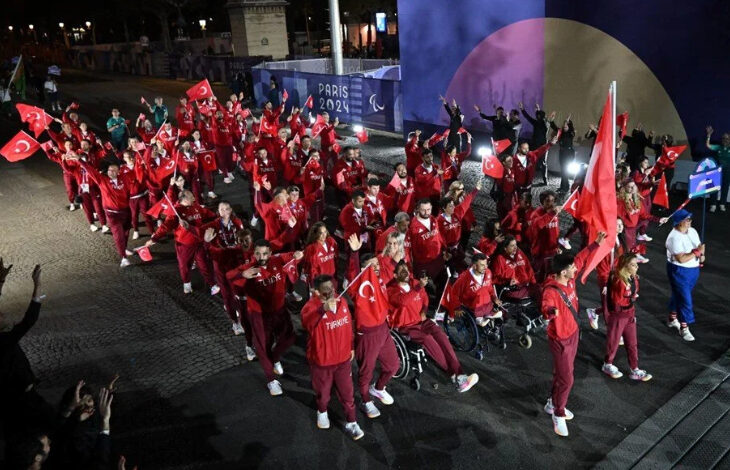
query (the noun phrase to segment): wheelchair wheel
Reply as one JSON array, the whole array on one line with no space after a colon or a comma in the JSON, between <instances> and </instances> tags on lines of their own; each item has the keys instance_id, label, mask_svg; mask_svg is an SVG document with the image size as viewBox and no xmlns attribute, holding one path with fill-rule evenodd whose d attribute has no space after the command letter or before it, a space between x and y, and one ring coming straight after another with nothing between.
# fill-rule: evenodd
<instances>
[{"instance_id":1,"label":"wheelchair wheel","mask_svg":"<svg viewBox=\"0 0 730 470\"><path fill-rule=\"evenodd\" d=\"M420 381L418 378L414 377L411 381L410 384L411 388L416 391L419 391L421 386Z\"/></svg>"},{"instance_id":2,"label":"wheelchair wheel","mask_svg":"<svg viewBox=\"0 0 730 470\"><path fill-rule=\"evenodd\" d=\"M455 318L451 321L447 318L444 319L442 326L448 336L450 341L456 350L466 352L472 352L476 347L479 340L479 332L476 322L470 313L466 312L459 317Z\"/></svg>"},{"instance_id":3,"label":"wheelchair wheel","mask_svg":"<svg viewBox=\"0 0 730 470\"><path fill-rule=\"evenodd\" d=\"M397 379L403 379L407 377L410 371L410 356L404 340L398 333L391 329L390 334L393 339L399 359L399 369L393 377Z\"/></svg>"},{"instance_id":4,"label":"wheelchair wheel","mask_svg":"<svg viewBox=\"0 0 730 470\"><path fill-rule=\"evenodd\" d=\"M532 345L532 340L530 336L531 335L524 333L526 334L521 335L519 338L518 342L519 346L525 349L529 349Z\"/></svg>"}]
</instances>

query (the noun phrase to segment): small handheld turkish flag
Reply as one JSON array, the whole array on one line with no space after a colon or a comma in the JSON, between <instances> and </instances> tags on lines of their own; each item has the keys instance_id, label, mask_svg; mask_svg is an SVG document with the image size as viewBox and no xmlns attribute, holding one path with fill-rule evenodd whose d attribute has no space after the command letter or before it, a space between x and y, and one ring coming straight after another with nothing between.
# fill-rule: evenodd
<instances>
[{"instance_id":1,"label":"small handheld turkish flag","mask_svg":"<svg viewBox=\"0 0 730 470\"><path fill-rule=\"evenodd\" d=\"M511 141L508 139L501 139L503 140L493 141L493 146L494 154L498 156L499 155L503 152L511 145Z\"/></svg>"},{"instance_id":2,"label":"small handheld turkish flag","mask_svg":"<svg viewBox=\"0 0 730 470\"><path fill-rule=\"evenodd\" d=\"M669 208L669 201L667 184L664 172L662 173L661 178L652 202L657 205L665 208Z\"/></svg>"},{"instance_id":3,"label":"small handheld turkish flag","mask_svg":"<svg viewBox=\"0 0 730 470\"><path fill-rule=\"evenodd\" d=\"M239 112L239 113L242 117L242 119L246 119L247 117L251 115L250 109L248 108L242 108Z\"/></svg>"},{"instance_id":4,"label":"small handheld turkish flag","mask_svg":"<svg viewBox=\"0 0 730 470\"><path fill-rule=\"evenodd\" d=\"M177 165L177 161L173 159L163 159L163 161L160 165L155 171L156 179L161 180L174 173L176 169Z\"/></svg>"},{"instance_id":5,"label":"small handheld turkish flag","mask_svg":"<svg viewBox=\"0 0 730 470\"><path fill-rule=\"evenodd\" d=\"M625 112L621 114L616 116L616 126L620 126L621 130L620 131L620 138L623 139L623 138L626 134L627 126L628 122L629 114L628 112Z\"/></svg>"},{"instance_id":6,"label":"small handheld turkish flag","mask_svg":"<svg viewBox=\"0 0 730 470\"><path fill-rule=\"evenodd\" d=\"M316 121L312 127L312 139L316 138L322 131L327 125L324 120L324 119L321 115L317 115Z\"/></svg>"},{"instance_id":7,"label":"small handheld turkish flag","mask_svg":"<svg viewBox=\"0 0 730 470\"><path fill-rule=\"evenodd\" d=\"M388 185L396 189L401 186L401 180L397 172L395 172L391 180Z\"/></svg>"},{"instance_id":8,"label":"small handheld turkish flag","mask_svg":"<svg viewBox=\"0 0 730 470\"><path fill-rule=\"evenodd\" d=\"M491 177L495 179L499 179L503 177L504 173L504 168L502 164L498 158L494 155L484 155L482 158L482 170L484 174Z\"/></svg>"},{"instance_id":9,"label":"small handheld turkish flag","mask_svg":"<svg viewBox=\"0 0 730 470\"><path fill-rule=\"evenodd\" d=\"M458 134L463 134L468 132L464 127L460 127L458 130Z\"/></svg>"},{"instance_id":10,"label":"small handheld turkish flag","mask_svg":"<svg viewBox=\"0 0 730 470\"><path fill-rule=\"evenodd\" d=\"M337 173L335 177L335 182L338 187L343 185L345 182L345 180L344 171L341 171Z\"/></svg>"},{"instance_id":11,"label":"small handheld turkish flag","mask_svg":"<svg viewBox=\"0 0 730 470\"><path fill-rule=\"evenodd\" d=\"M155 218L159 218L161 213L167 216L174 216L175 214L174 209L166 197L163 197L145 213Z\"/></svg>"},{"instance_id":12,"label":"small handheld turkish flag","mask_svg":"<svg viewBox=\"0 0 730 470\"><path fill-rule=\"evenodd\" d=\"M284 270L291 284L295 284L297 282L298 278L297 265L295 260L291 260L283 266L283 270Z\"/></svg>"},{"instance_id":13,"label":"small handheld turkish flag","mask_svg":"<svg viewBox=\"0 0 730 470\"><path fill-rule=\"evenodd\" d=\"M313 97L310 95L305 102L304 106L309 107L307 108L312 109L314 105Z\"/></svg>"},{"instance_id":14,"label":"small handheld turkish flag","mask_svg":"<svg viewBox=\"0 0 730 470\"><path fill-rule=\"evenodd\" d=\"M284 89L282 95L282 101L286 102L289 96L289 95L286 89Z\"/></svg>"},{"instance_id":15,"label":"small handheld turkish flag","mask_svg":"<svg viewBox=\"0 0 730 470\"><path fill-rule=\"evenodd\" d=\"M277 134L277 129L275 125L270 122L269 121L269 120L264 117L263 116L260 122L260 132L266 134L273 136Z\"/></svg>"},{"instance_id":16,"label":"small handheld turkish flag","mask_svg":"<svg viewBox=\"0 0 730 470\"><path fill-rule=\"evenodd\" d=\"M579 203L579 192L576 188L566 200L563 205L563 211L564 211L574 217L576 217L576 214Z\"/></svg>"},{"instance_id":17,"label":"small handheld turkish flag","mask_svg":"<svg viewBox=\"0 0 730 470\"><path fill-rule=\"evenodd\" d=\"M146 144L143 142L138 142L137 145L136 150L142 152L146 149Z\"/></svg>"},{"instance_id":18,"label":"small handheld turkish flag","mask_svg":"<svg viewBox=\"0 0 730 470\"><path fill-rule=\"evenodd\" d=\"M339 154L341 150L341 146L337 143L335 142L332 146L332 152L336 154Z\"/></svg>"},{"instance_id":19,"label":"small handheld turkish flag","mask_svg":"<svg viewBox=\"0 0 730 470\"><path fill-rule=\"evenodd\" d=\"M145 246L141 246L135 250L139 256L142 261L146 262L150 262L153 258L149 247Z\"/></svg>"},{"instance_id":20,"label":"small handheld turkish flag","mask_svg":"<svg viewBox=\"0 0 730 470\"><path fill-rule=\"evenodd\" d=\"M297 133L292 140L295 145L300 146L301 144L301 140L300 135L301 134Z\"/></svg>"},{"instance_id":21,"label":"small handheld turkish flag","mask_svg":"<svg viewBox=\"0 0 730 470\"><path fill-rule=\"evenodd\" d=\"M190 100L196 101L197 100L202 100L213 96L212 90L210 85L207 79L204 79L198 83L187 90L186 93Z\"/></svg>"},{"instance_id":22,"label":"small handheld turkish flag","mask_svg":"<svg viewBox=\"0 0 730 470\"><path fill-rule=\"evenodd\" d=\"M0 151L0 154L5 157L8 161L13 162L19 161L28 158L41 148L40 144L33 138L23 131L19 131Z\"/></svg>"},{"instance_id":23,"label":"small handheld turkish flag","mask_svg":"<svg viewBox=\"0 0 730 470\"><path fill-rule=\"evenodd\" d=\"M146 120L146 115L144 113L140 113L138 117L139 120L142 121Z\"/></svg>"},{"instance_id":24,"label":"small handheld turkish flag","mask_svg":"<svg viewBox=\"0 0 730 470\"><path fill-rule=\"evenodd\" d=\"M389 304L372 265L369 265L347 288L354 302L356 315L364 315L369 318L373 317L377 318L389 309Z\"/></svg>"},{"instance_id":25,"label":"small handheld turkish flag","mask_svg":"<svg viewBox=\"0 0 730 470\"><path fill-rule=\"evenodd\" d=\"M360 143L365 143L368 141L368 137L367 130L363 128L362 130L356 133L357 138Z\"/></svg>"}]
</instances>

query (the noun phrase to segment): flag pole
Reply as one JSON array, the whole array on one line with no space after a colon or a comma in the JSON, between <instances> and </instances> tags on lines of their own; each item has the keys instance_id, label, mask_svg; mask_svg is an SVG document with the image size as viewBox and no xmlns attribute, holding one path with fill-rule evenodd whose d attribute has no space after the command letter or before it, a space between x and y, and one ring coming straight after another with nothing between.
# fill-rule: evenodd
<instances>
[{"instance_id":1,"label":"flag pole","mask_svg":"<svg viewBox=\"0 0 730 470\"><path fill-rule=\"evenodd\" d=\"M365 268L361 270L361 271L353 280L348 283L348 287L346 288L338 295L337 300L338 300L344 295L360 276L368 269L372 267L370 265Z\"/></svg>"},{"instance_id":2,"label":"flag pole","mask_svg":"<svg viewBox=\"0 0 730 470\"><path fill-rule=\"evenodd\" d=\"M614 176L616 171L616 161L618 157L616 146L616 111L617 83L614 79L611 83L610 91L612 99L612 119L611 123L612 129L611 135L612 143L612 150L614 153L614 159L612 159L613 162ZM611 242L612 246L610 254L610 265L613 269L615 258L615 250L616 242L615 240ZM612 222L616 224L616 221Z\"/></svg>"}]
</instances>

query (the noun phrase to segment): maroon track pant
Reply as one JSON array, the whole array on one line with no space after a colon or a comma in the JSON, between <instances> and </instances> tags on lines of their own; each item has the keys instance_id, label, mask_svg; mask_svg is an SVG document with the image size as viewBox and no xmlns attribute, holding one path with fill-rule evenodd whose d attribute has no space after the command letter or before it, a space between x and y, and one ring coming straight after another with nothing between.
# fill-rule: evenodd
<instances>
[{"instance_id":1,"label":"maroon track pant","mask_svg":"<svg viewBox=\"0 0 730 470\"><path fill-rule=\"evenodd\" d=\"M120 258L126 257L125 251L127 248L127 243L129 235L130 225L130 220L131 218L129 208L119 210L105 209L107 225L110 229L117 250Z\"/></svg>"},{"instance_id":2,"label":"maroon track pant","mask_svg":"<svg viewBox=\"0 0 730 470\"><path fill-rule=\"evenodd\" d=\"M548 338L548 344L553 357L553 364L552 401L554 408L554 415L560 417L564 417L568 397L574 382L574 362L578 347L579 341L579 331L577 331L570 337L563 340L557 340L552 338Z\"/></svg>"},{"instance_id":3,"label":"maroon track pant","mask_svg":"<svg viewBox=\"0 0 730 470\"><path fill-rule=\"evenodd\" d=\"M149 203L148 194L143 193L137 197L131 197L129 201L131 214L131 224L134 231L138 231L139 225L139 218L140 214L144 218L145 224L151 235L155 232L155 222L153 218L145 213L149 208Z\"/></svg>"},{"instance_id":4,"label":"maroon track pant","mask_svg":"<svg viewBox=\"0 0 730 470\"><path fill-rule=\"evenodd\" d=\"M417 324L399 328L398 331L402 334L408 336L413 341L423 346L428 356L432 358L437 365L449 375L461 375L463 372L462 368L445 332L432 319L427 319Z\"/></svg>"},{"instance_id":5,"label":"maroon track pant","mask_svg":"<svg viewBox=\"0 0 730 470\"><path fill-rule=\"evenodd\" d=\"M199 243L187 245L176 242L175 247L179 270L183 283L190 283L190 270L193 260L195 260L197 268L208 286L213 286L215 282L211 274L210 261L204 248L203 243Z\"/></svg>"},{"instance_id":6,"label":"maroon track pant","mask_svg":"<svg viewBox=\"0 0 730 470\"><path fill-rule=\"evenodd\" d=\"M343 407L346 419L348 423L356 421L356 416L354 402L354 391L352 377L352 370L350 361L346 361L339 364L327 366L320 366L310 363L311 379L313 389L316 395L317 411L322 412L327 411L333 385L335 389L337 396Z\"/></svg>"},{"instance_id":7,"label":"maroon track pant","mask_svg":"<svg viewBox=\"0 0 730 470\"><path fill-rule=\"evenodd\" d=\"M355 353L359 369L358 378L358 384L363 402L371 401L369 387L374 374L376 361L380 360L381 368L380 375L375 385L375 389L382 390L399 368L400 364L396 349L386 322L378 326L358 329L356 336Z\"/></svg>"},{"instance_id":8,"label":"maroon track pant","mask_svg":"<svg viewBox=\"0 0 730 470\"><path fill-rule=\"evenodd\" d=\"M87 221L90 225L94 224L95 219L93 214L96 213L101 225L106 225L106 219L101 200L99 189L95 186L90 186L89 191L80 193L82 201L82 208L85 214Z\"/></svg>"},{"instance_id":9,"label":"maroon track pant","mask_svg":"<svg viewBox=\"0 0 730 470\"><path fill-rule=\"evenodd\" d=\"M273 369L273 364L280 361L281 357L286 350L293 345L296 339L290 315L285 308L275 312L268 312L264 313L248 311L248 317L253 335L253 342L258 358L268 382L270 382L276 378Z\"/></svg>"},{"instance_id":10,"label":"maroon track pant","mask_svg":"<svg viewBox=\"0 0 730 470\"><path fill-rule=\"evenodd\" d=\"M632 370L638 368L638 343L637 336L636 319L632 311L630 315L626 315L626 311L620 314L613 312L606 316L606 323L607 333L605 362L613 364L619 345L620 339L623 335L624 341L624 345L627 353L629 365Z\"/></svg>"}]
</instances>

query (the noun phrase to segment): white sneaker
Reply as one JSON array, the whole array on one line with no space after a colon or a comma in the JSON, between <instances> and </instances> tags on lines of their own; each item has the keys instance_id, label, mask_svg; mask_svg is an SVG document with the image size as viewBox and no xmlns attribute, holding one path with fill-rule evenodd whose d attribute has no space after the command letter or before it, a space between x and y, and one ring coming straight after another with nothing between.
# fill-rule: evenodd
<instances>
[{"instance_id":1,"label":"white sneaker","mask_svg":"<svg viewBox=\"0 0 730 470\"><path fill-rule=\"evenodd\" d=\"M93 232L95 232L99 230L99 227L94 224L91 224L90 226L90 230Z\"/></svg>"},{"instance_id":2,"label":"white sneaker","mask_svg":"<svg viewBox=\"0 0 730 470\"><path fill-rule=\"evenodd\" d=\"M722 212L726 212L726 206L725 204L721 204L720 207L720 211Z\"/></svg>"},{"instance_id":3,"label":"white sneaker","mask_svg":"<svg viewBox=\"0 0 730 470\"><path fill-rule=\"evenodd\" d=\"M183 284L183 289L185 294L189 294L192 293L193 289L192 288L192 284L189 282Z\"/></svg>"},{"instance_id":4,"label":"white sneaker","mask_svg":"<svg viewBox=\"0 0 730 470\"><path fill-rule=\"evenodd\" d=\"M134 240L140 239L139 238L139 232L137 231L133 231L132 238Z\"/></svg>"},{"instance_id":5,"label":"white sneaker","mask_svg":"<svg viewBox=\"0 0 730 470\"><path fill-rule=\"evenodd\" d=\"M107 225L103 225L101 228L101 232L104 233L104 234L109 232L110 230L110 229Z\"/></svg>"},{"instance_id":6,"label":"white sneaker","mask_svg":"<svg viewBox=\"0 0 730 470\"><path fill-rule=\"evenodd\" d=\"M675 318L667 322L667 327L677 329L678 331L681 329L681 325L679 321Z\"/></svg>"},{"instance_id":7,"label":"white sneaker","mask_svg":"<svg viewBox=\"0 0 730 470\"><path fill-rule=\"evenodd\" d=\"M292 290L291 294L295 301L297 302L301 302L303 299L301 295L296 292L297 291Z\"/></svg>"},{"instance_id":8,"label":"white sneaker","mask_svg":"<svg viewBox=\"0 0 730 470\"><path fill-rule=\"evenodd\" d=\"M218 197L213 191L208 191L207 195L209 199L214 199Z\"/></svg>"},{"instance_id":9,"label":"white sneaker","mask_svg":"<svg viewBox=\"0 0 730 470\"><path fill-rule=\"evenodd\" d=\"M257 358L255 350L251 347L247 345L245 348L246 355L247 361L251 362Z\"/></svg>"},{"instance_id":10,"label":"white sneaker","mask_svg":"<svg viewBox=\"0 0 730 470\"><path fill-rule=\"evenodd\" d=\"M254 215L251 219L250 223L251 227L255 227L258 223L258 218L255 216Z\"/></svg>"},{"instance_id":11,"label":"white sneaker","mask_svg":"<svg viewBox=\"0 0 730 470\"><path fill-rule=\"evenodd\" d=\"M241 324L239 323L233 323L232 325L232 329L235 335L237 336L245 333L245 332Z\"/></svg>"},{"instance_id":12,"label":"white sneaker","mask_svg":"<svg viewBox=\"0 0 730 470\"><path fill-rule=\"evenodd\" d=\"M275 364L274 362L273 370L276 375L283 375L284 371L281 362L276 362Z\"/></svg>"},{"instance_id":13,"label":"white sneaker","mask_svg":"<svg viewBox=\"0 0 730 470\"><path fill-rule=\"evenodd\" d=\"M604 363L602 367L602 372L614 379L618 379L622 377L623 373L620 372L617 367L612 364Z\"/></svg>"},{"instance_id":14,"label":"white sneaker","mask_svg":"<svg viewBox=\"0 0 730 470\"><path fill-rule=\"evenodd\" d=\"M328 411L322 412L317 411L317 427L320 429L329 429L330 427L330 422L328 416Z\"/></svg>"},{"instance_id":15,"label":"white sneaker","mask_svg":"<svg viewBox=\"0 0 730 470\"><path fill-rule=\"evenodd\" d=\"M649 259L645 257L640 254L637 254L636 257L637 262L642 263L648 263L649 261Z\"/></svg>"},{"instance_id":16,"label":"white sneaker","mask_svg":"<svg viewBox=\"0 0 730 470\"><path fill-rule=\"evenodd\" d=\"M485 317L478 317L475 319L478 326L481 327L485 327L489 323L487 318Z\"/></svg>"},{"instance_id":17,"label":"white sneaker","mask_svg":"<svg viewBox=\"0 0 730 470\"><path fill-rule=\"evenodd\" d=\"M366 414L368 418L373 419L377 418L381 415L380 412L373 402L374 401L363 402L361 406L362 411Z\"/></svg>"},{"instance_id":18,"label":"white sneaker","mask_svg":"<svg viewBox=\"0 0 730 470\"><path fill-rule=\"evenodd\" d=\"M709 211L710 213L714 213L716 211L717 207L714 203L712 206L711 204Z\"/></svg>"},{"instance_id":19,"label":"white sneaker","mask_svg":"<svg viewBox=\"0 0 730 470\"><path fill-rule=\"evenodd\" d=\"M131 256L135 253L130 250L126 249L125 250L125 255L127 256Z\"/></svg>"},{"instance_id":20,"label":"white sneaker","mask_svg":"<svg viewBox=\"0 0 730 470\"><path fill-rule=\"evenodd\" d=\"M647 373L645 370L642 370L637 368L631 371L629 377L633 380L641 381L645 382L650 380L652 379L652 375Z\"/></svg>"},{"instance_id":21,"label":"white sneaker","mask_svg":"<svg viewBox=\"0 0 730 470\"><path fill-rule=\"evenodd\" d=\"M394 403L394 399L385 389L381 390L377 390L372 384L369 389L369 394L374 397L380 400L381 403L385 405L391 405Z\"/></svg>"},{"instance_id":22,"label":"white sneaker","mask_svg":"<svg viewBox=\"0 0 730 470\"><path fill-rule=\"evenodd\" d=\"M364 433L359 426L357 422L353 422L345 424L345 430L348 435L354 440L358 440L364 436Z\"/></svg>"},{"instance_id":23,"label":"white sneaker","mask_svg":"<svg viewBox=\"0 0 730 470\"><path fill-rule=\"evenodd\" d=\"M552 400L552 398L548 398L546 405L544 407L544 411L549 414L552 415L554 412L554 408ZM574 418L574 414L569 410L566 407L564 410L565 416L563 417L567 420L571 420Z\"/></svg>"},{"instance_id":24,"label":"white sneaker","mask_svg":"<svg viewBox=\"0 0 730 470\"><path fill-rule=\"evenodd\" d=\"M267 388L268 388L271 395L273 396L277 396L282 395L283 391L282 392L281 384L277 380L273 380L267 384Z\"/></svg>"},{"instance_id":25,"label":"white sneaker","mask_svg":"<svg viewBox=\"0 0 730 470\"><path fill-rule=\"evenodd\" d=\"M235 180L235 177L233 173L228 173L227 176L231 181Z\"/></svg>"},{"instance_id":26,"label":"white sneaker","mask_svg":"<svg viewBox=\"0 0 730 470\"><path fill-rule=\"evenodd\" d=\"M571 250L572 248L570 243L568 239L562 237L558 239L558 243L564 248L567 250Z\"/></svg>"},{"instance_id":27,"label":"white sneaker","mask_svg":"<svg viewBox=\"0 0 730 470\"><path fill-rule=\"evenodd\" d=\"M499 319L503 317L503 314L501 310L496 310L489 314L484 317L484 318L489 319Z\"/></svg>"},{"instance_id":28,"label":"white sneaker","mask_svg":"<svg viewBox=\"0 0 730 470\"><path fill-rule=\"evenodd\" d=\"M233 182L232 181L229 177L225 177L223 180L223 181L225 184L229 184Z\"/></svg>"},{"instance_id":29,"label":"white sneaker","mask_svg":"<svg viewBox=\"0 0 730 470\"><path fill-rule=\"evenodd\" d=\"M650 242L654 239L653 238L645 234L639 234L636 238L637 241L641 241Z\"/></svg>"},{"instance_id":30,"label":"white sneaker","mask_svg":"<svg viewBox=\"0 0 730 470\"><path fill-rule=\"evenodd\" d=\"M624 346L624 340L622 335L619 340L619 346Z\"/></svg>"},{"instance_id":31,"label":"white sneaker","mask_svg":"<svg viewBox=\"0 0 730 470\"><path fill-rule=\"evenodd\" d=\"M680 336L681 334L683 340L686 341L690 342L695 340L694 336L691 333L688 327L681 328L680 333Z\"/></svg>"},{"instance_id":32,"label":"white sneaker","mask_svg":"<svg viewBox=\"0 0 730 470\"><path fill-rule=\"evenodd\" d=\"M598 315L595 308L587 308L586 310L589 321L589 325L593 330L597 330L599 325L598 324Z\"/></svg>"},{"instance_id":33,"label":"white sneaker","mask_svg":"<svg viewBox=\"0 0 730 470\"><path fill-rule=\"evenodd\" d=\"M120 263L120 267L123 268L131 265L130 261L126 258L122 258Z\"/></svg>"},{"instance_id":34,"label":"white sneaker","mask_svg":"<svg viewBox=\"0 0 730 470\"><path fill-rule=\"evenodd\" d=\"M210 288L210 292L213 296L219 293L220 291L220 287L217 285L215 285Z\"/></svg>"},{"instance_id":35,"label":"white sneaker","mask_svg":"<svg viewBox=\"0 0 730 470\"><path fill-rule=\"evenodd\" d=\"M566 421L567 418L555 416L553 413L552 417L554 432L558 435L562 437L567 437L569 434Z\"/></svg>"},{"instance_id":36,"label":"white sneaker","mask_svg":"<svg viewBox=\"0 0 730 470\"><path fill-rule=\"evenodd\" d=\"M478 382L479 378L477 374L473 373L468 376L464 374L459 375L456 379L458 391L461 393L468 391L470 389Z\"/></svg>"},{"instance_id":37,"label":"white sneaker","mask_svg":"<svg viewBox=\"0 0 730 470\"><path fill-rule=\"evenodd\" d=\"M75 211L76 209L76 207L74 203L70 203L69 207L69 211Z\"/></svg>"}]
</instances>

